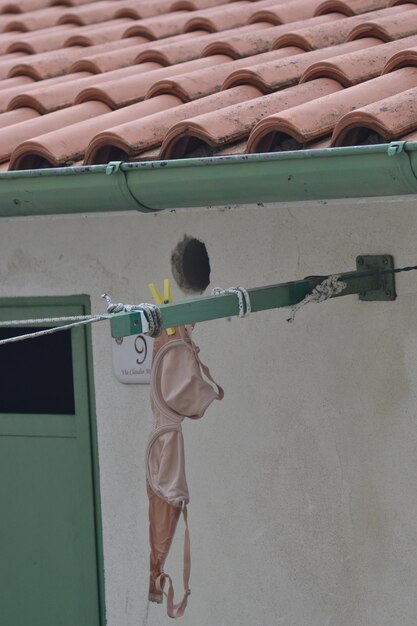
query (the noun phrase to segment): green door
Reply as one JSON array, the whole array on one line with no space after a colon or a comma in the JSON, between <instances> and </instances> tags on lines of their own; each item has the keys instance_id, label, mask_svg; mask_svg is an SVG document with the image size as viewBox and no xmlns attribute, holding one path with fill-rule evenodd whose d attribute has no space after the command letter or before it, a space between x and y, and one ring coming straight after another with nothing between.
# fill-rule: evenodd
<instances>
[{"instance_id":1,"label":"green door","mask_svg":"<svg viewBox=\"0 0 417 626\"><path fill-rule=\"evenodd\" d=\"M101 616L101 556L96 467L96 444L90 380L87 330L82 327L69 331L0 347L0 622L6 626L100 626L104 621ZM81 315L88 312L88 298L81 296L64 298L0 299L0 320ZM15 335L17 331L0 328L0 337Z\"/></svg>"}]
</instances>

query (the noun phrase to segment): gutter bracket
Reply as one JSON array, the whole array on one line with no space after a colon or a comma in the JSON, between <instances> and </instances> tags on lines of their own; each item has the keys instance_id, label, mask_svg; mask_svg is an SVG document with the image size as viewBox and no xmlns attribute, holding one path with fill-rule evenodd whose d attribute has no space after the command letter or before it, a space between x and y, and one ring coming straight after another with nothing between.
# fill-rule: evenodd
<instances>
[{"instance_id":1,"label":"gutter bracket","mask_svg":"<svg viewBox=\"0 0 417 626\"><path fill-rule=\"evenodd\" d=\"M394 268L393 256L389 255L361 255L356 258L357 272L376 272L381 271L380 280L380 287L375 290L370 290L359 293L359 300L364 301L392 301L396 299L395 282L393 273L381 273Z\"/></svg>"},{"instance_id":2,"label":"gutter bracket","mask_svg":"<svg viewBox=\"0 0 417 626\"><path fill-rule=\"evenodd\" d=\"M387 153L389 157L394 156L402 152L403 152L406 141L397 141L395 142L391 142L387 149Z\"/></svg>"},{"instance_id":3,"label":"gutter bracket","mask_svg":"<svg viewBox=\"0 0 417 626\"><path fill-rule=\"evenodd\" d=\"M109 161L106 167L106 175L111 175L114 173L119 171L122 164L122 161Z\"/></svg>"},{"instance_id":4,"label":"gutter bracket","mask_svg":"<svg viewBox=\"0 0 417 626\"><path fill-rule=\"evenodd\" d=\"M124 162L122 161L110 161L106 166L105 174L109 176L117 175L119 189L127 200L133 203L136 210L143 213L147 213L151 212L151 209L141 203L132 192L129 186L126 173L123 168Z\"/></svg>"}]
</instances>

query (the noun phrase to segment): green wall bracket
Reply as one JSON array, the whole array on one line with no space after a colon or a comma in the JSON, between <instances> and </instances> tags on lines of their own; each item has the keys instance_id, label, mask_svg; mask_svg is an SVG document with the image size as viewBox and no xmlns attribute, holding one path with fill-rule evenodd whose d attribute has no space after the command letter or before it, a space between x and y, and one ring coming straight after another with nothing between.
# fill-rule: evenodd
<instances>
[{"instance_id":1,"label":"green wall bracket","mask_svg":"<svg viewBox=\"0 0 417 626\"><path fill-rule=\"evenodd\" d=\"M359 293L362 300L394 300L395 296L394 275L386 272L393 268L393 261L391 256L387 255L377 256L361 255L357 260L358 271L340 274L340 280L345 281L348 286L337 297ZM163 328L175 327L186 324L206 321L239 315L238 300L235 294L226 293L218 295L204 296L160 306ZM290 307L300 302L319 284L328 276L311 276L302 280L248 289L251 302L252 312L284 307ZM114 338L142 333L141 313L135 311L126 313L118 313L111 316L111 333Z\"/></svg>"},{"instance_id":2,"label":"green wall bracket","mask_svg":"<svg viewBox=\"0 0 417 626\"><path fill-rule=\"evenodd\" d=\"M363 290L359 295L359 299L365 301L391 301L396 299L394 274L386 271L395 269L392 255L361 255L356 258L357 271L374 272L381 272L380 277L381 282L378 289Z\"/></svg>"}]
</instances>

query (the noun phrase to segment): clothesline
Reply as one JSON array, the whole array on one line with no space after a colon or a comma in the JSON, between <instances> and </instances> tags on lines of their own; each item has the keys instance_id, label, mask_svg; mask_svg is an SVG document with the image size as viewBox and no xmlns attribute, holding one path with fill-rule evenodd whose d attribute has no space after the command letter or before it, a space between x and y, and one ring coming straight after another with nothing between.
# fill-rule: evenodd
<instances>
[{"instance_id":1,"label":"clothesline","mask_svg":"<svg viewBox=\"0 0 417 626\"><path fill-rule=\"evenodd\" d=\"M396 298L392 288L388 290L383 276L392 276L397 273L417 270L416 266L350 272L342 274L323 276L310 276L303 280L250 289L239 287L222 290L215 288L211 295L159 306L147 303L134 305L119 303L113 303L107 294L101 295L107 302L107 314L11 320L0 321L0 328L61 323L68 322L64 324L0 340L0 346L11 343L39 337L105 320L110 320L113 338L142 333L157 336L163 328L175 327L186 324L233 316L245 317L248 313L282 307L292 307L292 312L287 321L293 321L295 313L300 307L309 302L322 302L330 298L345 295L372 292L379 294L375 299L389 300ZM391 256L378 257L357 257L358 268L363 264L363 259L377 259L381 265L390 264Z\"/></svg>"}]
</instances>

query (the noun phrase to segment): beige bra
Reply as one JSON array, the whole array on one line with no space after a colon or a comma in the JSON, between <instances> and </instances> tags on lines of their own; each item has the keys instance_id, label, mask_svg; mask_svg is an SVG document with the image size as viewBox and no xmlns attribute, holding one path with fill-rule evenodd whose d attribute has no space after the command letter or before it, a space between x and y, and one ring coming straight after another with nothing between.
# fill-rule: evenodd
<instances>
[{"instance_id":1,"label":"beige bra","mask_svg":"<svg viewBox=\"0 0 417 626\"><path fill-rule=\"evenodd\" d=\"M189 595L190 557L190 544L187 520L187 505L189 501L189 494L185 471L184 443L181 424L185 417L196 419L201 418L210 404L216 399L222 399L224 394L223 389L214 382L208 369L199 359L199 349L191 339L191 327L178 327L175 335L169 336L165 332L155 342L151 378L151 404L154 416L154 427L149 439L146 451L146 469L149 504L150 543L151 550L150 561L150 577L149 600L161 603L165 593L167 600L167 612L170 617L180 617L184 613ZM174 605L172 579L164 572L163 567L169 551L181 511L185 521L184 558L184 597L180 604ZM163 591L166 578L169 582L168 594Z\"/></svg>"}]
</instances>

